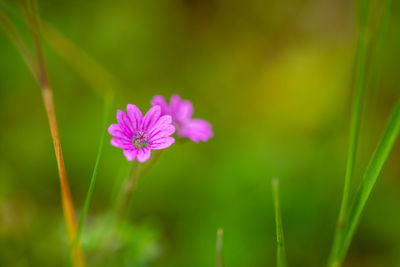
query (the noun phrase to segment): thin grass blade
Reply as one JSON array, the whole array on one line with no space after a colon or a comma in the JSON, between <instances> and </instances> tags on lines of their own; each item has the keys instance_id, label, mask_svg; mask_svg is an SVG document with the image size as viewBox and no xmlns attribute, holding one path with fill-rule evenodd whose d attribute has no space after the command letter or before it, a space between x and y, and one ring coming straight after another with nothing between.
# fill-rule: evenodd
<instances>
[{"instance_id":1,"label":"thin grass blade","mask_svg":"<svg viewBox=\"0 0 400 267\"><path fill-rule=\"evenodd\" d=\"M276 232L277 242L277 267L287 267L286 252L284 238L282 222L280 205L279 192L279 178L276 177L272 179L272 188L274 205L275 215Z\"/></svg>"},{"instance_id":2,"label":"thin grass blade","mask_svg":"<svg viewBox=\"0 0 400 267\"><path fill-rule=\"evenodd\" d=\"M106 137L106 132L108 119L110 114L113 99L106 99L105 103L103 119L102 128L102 132L101 136L98 150L94 167L88 191L82 211L78 224L77 234L75 239L71 246L71 252L79 242L86 216L88 212L94 188L96 182L99 165Z\"/></svg>"},{"instance_id":3,"label":"thin grass blade","mask_svg":"<svg viewBox=\"0 0 400 267\"><path fill-rule=\"evenodd\" d=\"M18 51L31 72L36 80L37 78L38 71L37 68L37 64L33 58L31 53L25 43L23 38L7 14L5 10L6 8L1 1L0 14L0 27L8 37L14 45Z\"/></svg>"},{"instance_id":4,"label":"thin grass blade","mask_svg":"<svg viewBox=\"0 0 400 267\"><path fill-rule=\"evenodd\" d=\"M338 263L342 262L347 252L355 232L368 199L375 184L395 144L400 132L400 98L396 105L392 116L377 147L377 148L372 157L364 175L363 180L357 194L349 216L348 226L345 229L345 235L338 254Z\"/></svg>"},{"instance_id":5,"label":"thin grass blade","mask_svg":"<svg viewBox=\"0 0 400 267\"><path fill-rule=\"evenodd\" d=\"M389 25L391 9L391 0L386 0L384 4L384 10L377 31L375 42L375 48L372 55L371 64L368 77L363 87L367 87L372 93L372 96L376 96L376 94L380 79L384 52L384 48L386 43L386 37ZM354 159L353 166L347 165L348 169L346 171L345 186L340 213L338 220L334 241L328 266L341 266L336 264L341 262L339 254L345 233L344 227L347 227L348 222L346 222L349 211L349 203L351 191L351 183L353 179L348 179L350 176L350 171L354 173L355 154L356 148L350 152L350 146L349 149L349 158L353 155ZM360 37L359 42L365 45L359 44L362 48L361 51L363 51L365 57L369 49L368 32L368 13L370 2L368 1L361 2L359 26L360 30ZM358 138L358 136L350 135L351 138ZM367 63L364 58L364 65ZM364 66L364 76L366 67ZM372 100L372 104L377 101ZM354 141L349 143L354 145ZM356 76L358 74L361 72L356 72ZM349 170L350 167L353 170Z\"/></svg>"},{"instance_id":6,"label":"thin grass blade","mask_svg":"<svg viewBox=\"0 0 400 267\"><path fill-rule=\"evenodd\" d=\"M389 29L390 21L391 14L392 0L385 0L383 4L383 9L380 21L377 28L376 37L374 43L374 48L372 52L371 61L370 73L368 82L367 87L369 91L370 89L375 96L378 90L381 79L383 60L386 46L387 42L387 34Z\"/></svg>"},{"instance_id":7,"label":"thin grass blade","mask_svg":"<svg viewBox=\"0 0 400 267\"><path fill-rule=\"evenodd\" d=\"M216 248L216 267L223 267L223 229L221 228L220 227L217 231Z\"/></svg>"},{"instance_id":8,"label":"thin grass blade","mask_svg":"<svg viewBox=\"0 0 400 267\"><path fill-rule=\"evenodd\" d=\"M358 40L356 56L356 60L355 79L354 83L355 93L352 110L350 129L349 142L345 176L344 187L340 209L336 227L335 234L328 265L331 266L331 263L335 261L341 241L343 237L343 230L345 223L349 205L352 189L352 185L355 167L357 150L358 146L362 107L365 86L367 65L367 55L369 46L368 37L368 18L369 14L370 0L362 0L360 6L360 11L358 23Z\"/></svg>"},{"instance_id":9,"label":"thin grass blade","mask_svg":"<svg viewBox=\"0 0 400 267\"><path fill-rule=\"evenodd\" d=\"M368 97L365 106L368 106L368 117L364 119L365 123L364 131L369 132L373 132L376 128L376 124L379 119L378 116L378 98L379 88L383 71L383 61L386 49L387 39L387 34L389 29L391 13L392 0L384 0L382 3L382 8L376 31L374 35L374 41L372 45L370 65L366 89L368 92ZM376 141L373 135L365 135L364 151L373 151L376 145Z\"/></svg>"}]
</instances>

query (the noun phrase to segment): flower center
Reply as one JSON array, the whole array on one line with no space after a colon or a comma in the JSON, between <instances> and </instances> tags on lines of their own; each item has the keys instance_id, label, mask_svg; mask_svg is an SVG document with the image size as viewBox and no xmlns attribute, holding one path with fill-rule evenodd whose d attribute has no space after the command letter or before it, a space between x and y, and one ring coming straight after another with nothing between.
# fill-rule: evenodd
<instances>
[{"instance_id":1,"label":"flower center","mask_svg":"<svg viewBox=\"0 0 400 267\"><path fill-rule=\"evenodd\" d=\"M149 143L149 139L147 135L144 131L139 131L134 134L133 140L132 142L135 147L139 149L143 148L148 147Z\"/></svg>"}]
</instances>

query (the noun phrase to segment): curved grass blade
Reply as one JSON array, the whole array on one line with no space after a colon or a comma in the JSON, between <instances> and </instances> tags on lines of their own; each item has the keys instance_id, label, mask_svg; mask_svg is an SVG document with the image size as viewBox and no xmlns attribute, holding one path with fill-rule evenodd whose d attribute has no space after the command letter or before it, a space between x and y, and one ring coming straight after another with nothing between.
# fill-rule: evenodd
<instances>
[{"instance_id":1,"label":"curved grass blade","mask_svg":"<svg viewBox=\"0 0 400 267\"><path fill-rule=\"evenodd\" d=\"M3 2L0 2L1 6L0 11L0 27L8 37L14 45L18 51L31 72L36 80L38 75L37 65L30 51L26 45L24 39L11 20L4 9L7 9Z\"/></svg>"},{"instance_id":2,"label":"curved grass blade","mask_svg":"<svg viewBox=\"0 0 400 267\"><path fill-rule=\"evenodd\" d=\"M364 175L363 180L357 194L349 216L348 226L345 229L345 235L339 251L337 261L335 266L340 266L340 263L343 261L355 232L368 199L374 186L399 135L400 131L400 98L396 105L392 116L377 147L377 148L372 157Z\"/></svg>"},{"instance_id":3,"label":"curved grass blade","mask_svg":"<svg viewBox=\"0 0 400 267\"><path fill-rule=\"evenodd\" d=\"M277 241L277 267L287 267L286 252L284 240L283 229L282 223L280 206L279 193L279 178L275 177L272 180L272 188L274 204L275 214L276 233Z\"/></svg>"},{"instance_id":4,"label":"curved grass blade","mask_svg":"<svg viewBox=\"0 0 400 267\"><path fill-rule=\"evenodd\" d=\"M52 25L41 18L37 18L40 19L41 33L52 49L64 60L87 82L91 89L92 89L101 96L105 96L105 98L113 98L116 88L129 88L124 84L92 57ZM22 20L17 11L4 0L0 0L0 7L9 13L11 13L16 20L21 21ZM11 35L12 38L15 39L13 35Z\"/></svg>"},{"instance_id":5,"label":"curved grass blade","mask_svg":"<svg viewBox=\"0 0 400 267\"><path fill-rule=\"evenodd\" d=\"M76 70L77 72L89 85L93 89L99 94L103 96L104 92L106 96L113 95L115 90L119 88L128 88L117 79L99 63L74 43L67 38L63 34L50 24L42 20L44 36L47 42L57 54Z\"/></svg>"}]
</instances>

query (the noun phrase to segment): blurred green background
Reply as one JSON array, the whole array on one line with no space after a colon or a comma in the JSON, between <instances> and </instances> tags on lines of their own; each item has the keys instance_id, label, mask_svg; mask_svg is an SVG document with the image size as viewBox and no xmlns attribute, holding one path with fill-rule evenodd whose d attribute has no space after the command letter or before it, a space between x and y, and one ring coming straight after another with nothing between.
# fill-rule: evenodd
<instances>
[{"instance_id":1,"label":"blurred green background","mask_svg":"<svg viewBox=\"0 0 400 267\"><path fill-rule=\"evenodd\" d=\"M98 223L102 215L109 211L113 188L117 188L130 166L120 150L111 146L107 137L92 201L84 230L85 255L89 266L130 266L201 267L214 265L216 229L224 228L224 254L226 267L259 266L274 266L276 244L270 180L273 175L281 177L281 202L289 265L294 266L324 266L329 252L343 186L352 95L352 81L356 39L354 2L344 0L239 0L59 1L39 1L41 16L97 61L124 85L117 89L110 124L115 122L116 109L124 109L127 103L137 104L142 110L150 109L150 100L156 93L168 97L175 92L194 103L196 116L212 122L215 137L206 143L188 142L174 145L165 151L158 162L135 191L132 208L126 213L129 220L119 242L128 248L104 260L96 249L96 238L112 227L112 223ZM64 266L68 251L60 198L58 174L48 125L39 89L20 56L6 36L1 32L0 39L0 266ZM49 46L45 44L45 52L54 93L58 121L69 181L77 213L81 211L89 184L102 131L103 98L84 78ZM376 186L350 250L345 266L400 266L400 164L400 147L398 142ZM388 118L392 106L399 94L400 2L393 1L392 15L383 62L382 77L378 90L368 90L363 117L356 180L357 184ZM373 1L373 26L381 12L381 1ZM22 16L20 5L14 1L7 1ZM18 27L26 34L26 26L21 20Z\"/></svg>"}]
</instances>

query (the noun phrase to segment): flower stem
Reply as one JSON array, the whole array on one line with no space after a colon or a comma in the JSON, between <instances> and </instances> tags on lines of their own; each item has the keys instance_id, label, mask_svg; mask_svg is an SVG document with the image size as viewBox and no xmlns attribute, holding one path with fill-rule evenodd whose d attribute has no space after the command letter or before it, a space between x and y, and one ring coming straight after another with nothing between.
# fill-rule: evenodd
<instances>
[{"instance_id":1,"label":"flower stem","mask_svg":"<svg viewBox=\"0 0 400 267\"><path fill-rule=\"evenodd\" d=\"M163 150L155 150L153 153L153 155L148 163L149 164L144 165L142 171L140 173L140 179L141 179L146 176L149 171L151 170L158 160L161 155Z\"/></svg>"},{"instance_id":2,"label":"flower stem","mask_svg":"<svg viewBox=\"0 0 400 267\"><path fill-rule=\"evenodd\" d=\"M128 178L125 182L119 197L116 202L115 209L117 213L121 213L125 212L127 208L129 208L132 195L138 184L141 179L147 175L147 174L155 164L158 160L163 150L154 150L153 155L147 163L147 164L143 166L138 164L137 160L133 161L130 173ZM140 171L139 169L140 166Z\"/></svg>"},{"instance_id":3,"label":"flower stem","mask_svg":"<svg viewBox=\"0 0 400 267\"><path fill-rule=\"evenodd\" d=\"M273 197L275 213L276 234L277 240L277 267L287 267L286 252L285 247L283 230L281 214L279 195L279 178L275 177L272 180L272 185Z\"/></svg>"},{"instance_id":4,"label":"flower stem","mask_svg":"<svg viewBox=\"0 0 400 267\"><path fill-rule=\"evenodd\" d=\"M223 229L221 228L220 227L217 231L216 248L216 267L223 267Z\"/></svg>"},{"instance_id":5,"label":"flower stem","mask_svg":"<svg viewBox=\"0 0 400 267\"><path fill-rule=\"evenodd\" d=\"M132 164L130 173L123 186L122 191L118 200L116 204L116 208L115 209L117 213L120 217L123 217L123 215L130 201L131 196L136 187L138 181L139 175L139 165L137 160L134 160Z\"/></svg>"}]
</instances>

